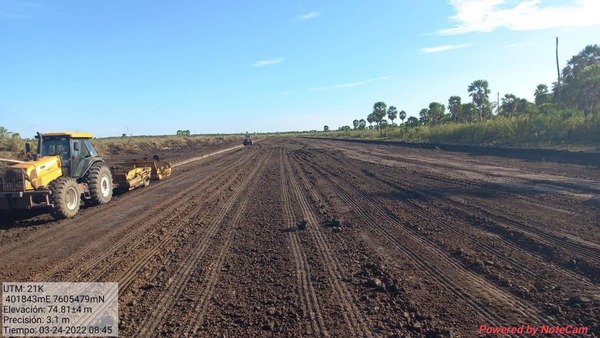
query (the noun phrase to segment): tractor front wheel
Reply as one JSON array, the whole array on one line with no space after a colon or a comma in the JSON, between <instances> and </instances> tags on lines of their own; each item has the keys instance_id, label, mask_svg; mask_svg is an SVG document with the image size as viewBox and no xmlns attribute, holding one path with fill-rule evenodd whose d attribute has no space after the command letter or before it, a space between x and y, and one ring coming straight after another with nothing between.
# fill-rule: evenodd
<instances>
[{"instance_id":1,"label":"tractor front wheel","mask_svg":"<svg viewBox=\"0 0 600 338\"><path fill-rule=\"evenodd\" d=\"M80 206L80 194L76 180L68 177L62 177L57 179L50 184L51 198L53 205L52 216L57 219L73 218L77 213Z\"/></svg>"}]
</instances>

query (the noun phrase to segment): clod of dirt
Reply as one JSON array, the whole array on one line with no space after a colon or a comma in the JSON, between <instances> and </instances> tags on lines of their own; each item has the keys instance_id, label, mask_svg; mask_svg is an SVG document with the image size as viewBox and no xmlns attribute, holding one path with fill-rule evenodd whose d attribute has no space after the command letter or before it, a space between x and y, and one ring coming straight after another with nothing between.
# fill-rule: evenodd
<instances>
[{"instance_id":1,"label":"clod of dirt","mask_svg":"<svg viewBox=\"0 0 600 338\"><path fill-rule=\"evenodd\" d=\"M271 321L267 321L262 327L263 330L270 331L274 329L275 324Z\"/></svg>"},{"instance_id":2,"label":"clod of dirt","mask_svg":"<svg viewBox=\"0 0 600 338\"><path fill-rule=\"evenodd\" d=\"M399 289L397 285L398 284L392 283L390 283L387 287L387 289L391 292L395 292L399 291Z\"/></svg>"},{"instance_id":3,"label":"clod of dirt","mask_svg":"<svg viewBox=\"0 0 600 338\"><path fill-rule=\"evenodd\" d=\"M380 279L376 278L372 278L368 280L367 285L368 287L375 288L379 291L385 291L385 285Z\"/></svg>"},{"instance_id":4,"label":"clod of dirt","mask_svg":"<svg viewBox=\"0 0 600 338\"><path fill-rule=\"evenodd\" d=\"M342 219L335 217L334 218L326 220L324 223L324 226L333 228L335 231L337 227L340 230L347 223L342 220Z\"/></svg>"},{"instance_id":5,"label":"clod of dirt","mask_svg":"<svg viewBox=\"0 0 600 338\"><path fill-rule=\"evenodd\" d=\"M420 331L422 327L422 326L421 322L417 321L416 321L411 324L412 329L414 329L416 331Z\"/></svg>"},{"instance_id":6,"label":"clod of dirt","mask_svg":"<svg viewBox=\"0 0 600 338\"><path fill-rule=\"evenodd\" d=\"M308 224L307 220L303 219L297 223L296 226L301 230L305 230L307 227L307 222Z\"/></svg>"}]
</instances>

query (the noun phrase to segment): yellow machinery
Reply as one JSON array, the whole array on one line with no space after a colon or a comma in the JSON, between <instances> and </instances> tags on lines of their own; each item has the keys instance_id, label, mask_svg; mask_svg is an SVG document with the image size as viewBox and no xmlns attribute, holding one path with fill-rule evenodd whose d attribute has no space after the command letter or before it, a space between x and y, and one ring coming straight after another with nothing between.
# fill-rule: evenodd
<instances>
[{"instance_id":1,"label":"yellow machinery","mask_svg":"<svg viewBox=\"0 0 600 338\"><path fill-rule=\"evenodd\" d=\"M171 175L171 164L167 162L160 162L157 156L150 161L146 159L124 161L111 168L105 162L97 153L91 141L93 134L77 132L55 132L51 133L37 134L38 144L37 150L31 161L8 161L17 163L7 167L0 167L0 210L30 209L40 207L49 208L56 219L71 218L78 212L81 202L92 205L108 203L112 198L113 189L118 188L127 190L148 184L151 179L163 179ZM26 153L31 154L30 145L26 143Z\"/></svg>"},{"instance_id":2,"label":"yellow machinery","mask_svg":"<svg viewBox=\"0 0 600 338\"><path fill-rule=\"evenodd\" d=\"M39 187L47 186L48 184L62 175L61 161L59 156L48 156L36 161L11 161L17 163L8 168L0 168L0 176L3 177L1 190L8 192L16 192L24 190L34 190ZM19 171L24 173L21 178Z\"/></svg>"},{"instance_id":3,"label":"yellow machinery","mask_svg":"<svg viewBox=\"0 0 600 338\"><path fill-rule=\"evenodd\" d=\"M161 162L158 156L155 154L152 160L145 158L133 158L121 160L112 164L110 168L113 176L113 182L116 188L123 190L130 190L139 187L149 185L150 180L161 180L171 176L171 162Z\"/></svg>"}]
</instances>

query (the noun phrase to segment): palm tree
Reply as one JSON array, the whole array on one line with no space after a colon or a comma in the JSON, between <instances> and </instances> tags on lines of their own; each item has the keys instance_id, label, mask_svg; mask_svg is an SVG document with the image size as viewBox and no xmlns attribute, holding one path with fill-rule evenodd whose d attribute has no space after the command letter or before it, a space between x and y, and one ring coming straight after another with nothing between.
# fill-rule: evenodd
<instances>
[{"instance_id":1,"label":"palm tree","mask_svg":"<svg viewBox=\"0 0 600 338\"><path fill-rule=\"evenodd\" d=\"M543 84L539 84L536 88L534 95L535 99L535 104L539 106L550 101L548 99L549 97L549 90L547 85Z\"/></svg>"},{"instance_id":2,"label":"palm tree","mask_svg":"<svg viewBox=\"0 0 600 338\"><path fill-rule=\"evenodd\" d=\"M575 107L583 111L587 115L598 112L597 108L600 103L600 99L598 89L600 86L600 47L597 45L588 45L578 54L572 57L563 71L563 83L560 90L562 103L572 107Z\"/></svg>"},{"instance_id":3,"label":"palm tree","mask_svg":"<svg viewBox=\"0 0 600 338\"><path fill-rule=\"evenodd\" d=\"M563 80L567 83L577 78L580 72L584 70L589 66L595 64L600 64L600 47L597 45L588 45L578 54L574 56L568 61L567 66L563 70Z\"/></svg>"},{"instance_id":4,"label":"palm tree","mask_svg":"<svg viewBox=\"0 0 600 338\"><path fill-rule=\"evenodd\" d=\"M374 122L376 122L380 131L381 136L382 135L381 124L382 120L385 118L386 114L387 105L383 102L379 101L381 102L376 102L373 107L373 114Z\"/></svg>"},{"instance_id":5,"label":"palm tree","mask_svg":"<svg viewBox=\"0 0 600 338\"><path fill-rule=\"evenodd\" d=\"M488 87L488 82L485 80L476 80L470 84L468 88L469 96L471 96L474 103L478 109L479 113L479 119L480 123L483 119L484 112L488 109L489 105L489 95L491 92Z\"/></svg>"},{"instance_id":6,"label":"palm tree","mask_svg":"<svg viewBox=\"0 0 600 338\"><path fill-rule=\"evenodd\" d=\"M473 122L477 120L477 117L476 117L478 113L477 108L474 104L469 102L462 105L460 115L460 120L463 122Z\"/></svg>"},{"instance_id":7,"label":"palm tree","mask_svg":"<svg viewBox=\"0 0 600 338\"><path fill-rule=\"evenodd\" d=\"M502 102L501 106L502 114L508 117L515 115L516 115L517 111L517 107L519 102L519 98L518 98L513 94L505 94L504 98L502 98Z\"/></svg>"},{"instance_id":8,"label":"palm tree","mask_svg":"<svg viewBox=\"0 0 600 338\"><path fill-rule=\"evenodd\" d=\"M419 125L420 123L419 119L413 116L412 116L408 118L406 124L410 127L415 127Z\"/></svg>"},{"instance_id":9,"label":"palm tree","mask_svg":"<svg viewBox=\"0 0 600 338\"><path fill-rule=\"evenodd\" d=\"M452 116L454 122L458 121L458 116L460 115L462 103L461 105L461 97L459 96L451 96L448 101L448 109L450 113Z\"/></svg>"},{"instance_id":10,"label":"palm tree","mask_svg":"<svg viewBox=\"0 0 600 338\"><path fill-rule=\"evenodd\" d=\"M393 106L390 106L388 109L387 114L388 118L392 121L392 126L393 124L393 120L397 118L398 114L397 108Z\"/></svg>"},{"instance_id":11,"label":"palm tree","mask_svg":"<svg viewBox=\"0 0 600 338\"><path fill-rule=\"evenodd\" d=\"M399 118L401 119L402 123L404 123L404 119L405 119L407 114L405 114L407 113L403 110L399 112Z\"/></svg>"},{"instance_id":12,"label":"palm tree","mask_svg":"<svg viewBox=\"0 0 600 338\"><path fill-rule=\"evenodd\" d=\"M0 138L4 138L6 136L10 134L10 133L5 127L1 127L0 125Z\"/></svg>"},{"instance_id":13,"label":"palm tree","mask_svg":"<svg viewBox=\"0 0 600 338\"><path fill-rule=\"evenodd\" d=\"M432 124L439 124L442 119L444 116L445 111L445 107L441 103L435 102L431 102L429 106L429 110L428 113Z\"/></svg>"},{"instance_id":14,"label":"palm tree","mask_svg":"<svg viewBox=\"0 0 600 338\"><path fill-rule=\"evenodd\" d=\"M419 113L419 122L423 124L423 125L427 125L430 123L431 119L428 108L422 108Z\"/></svg>"}]
</instances>

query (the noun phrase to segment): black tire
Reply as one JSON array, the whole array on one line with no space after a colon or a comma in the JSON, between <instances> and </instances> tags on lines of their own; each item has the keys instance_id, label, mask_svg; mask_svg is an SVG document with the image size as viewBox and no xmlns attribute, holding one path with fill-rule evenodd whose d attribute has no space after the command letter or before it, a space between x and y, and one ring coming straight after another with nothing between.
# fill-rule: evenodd
<instances>
[{"instance_id":1,"label":"black tire","mask_svg":"<svg viewBox=\"0 0 600 338\"><path fill-rule=\"evenodd\" d=\"M86 177L90 194L90 204L92 205L107 204L112 198L113 189L112 184L112 176L110 170L104 162L96 162L91 167Z\"/></svg>"},{"instance_id":2,"label":"black tire","mask_svg":"<svg viewBox=\"0 0 600 338\"><path fill-rule=\"evenodd\" d=\"M76 180L68 177L60 177L52 182L49 187L51 194L50 198L53 204L52 215L55 219L73 218L77 213L80 207L81 195Z\"/></svg>"}]
</instances>

